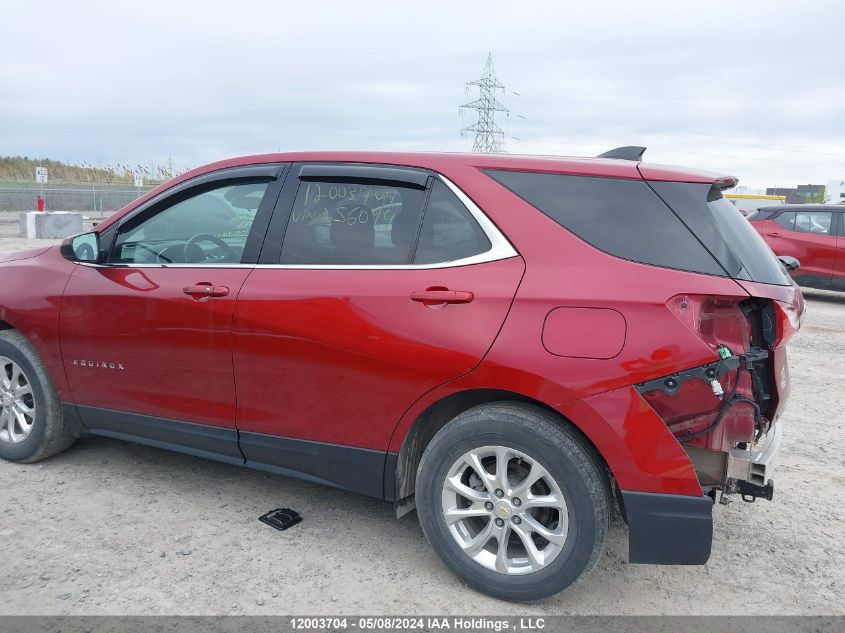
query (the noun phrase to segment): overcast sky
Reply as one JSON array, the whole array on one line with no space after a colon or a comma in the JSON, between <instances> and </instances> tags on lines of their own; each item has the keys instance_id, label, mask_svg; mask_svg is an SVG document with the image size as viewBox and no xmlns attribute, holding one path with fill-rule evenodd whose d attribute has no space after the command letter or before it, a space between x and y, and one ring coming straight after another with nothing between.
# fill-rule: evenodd
<instances>
[{"instance_id":1,"label":"overcast sky","mask_svg":"<svg viewBox=\"0 0 845 633\"><path fill-rule=\"evenodd\" d=\"M508 152L591 156L617 145L646 145L649 161L690 165L735 174L746 186L786 186L845 177L845 4L841 1L755 1L485 2L316 1L299 2L63 1L0 0L0 154L37 156L75 162L164 164L171 155L176 167L192 166L234 155L296 149L347 149L470 150L473 137L461 138L459 129L474 122L471 111L460 116L459 105L476 97L463 84L480 76L488 51L493 53L497 76L509 89L499 97L512 111L502 120Z\"/></svg>"}]
</instances>

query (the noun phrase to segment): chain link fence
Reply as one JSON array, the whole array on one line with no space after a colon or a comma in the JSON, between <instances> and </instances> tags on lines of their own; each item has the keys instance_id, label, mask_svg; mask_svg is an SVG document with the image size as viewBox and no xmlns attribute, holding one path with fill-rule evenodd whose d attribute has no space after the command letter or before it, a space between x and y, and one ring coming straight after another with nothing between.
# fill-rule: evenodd
<instances>
[{"instance_id":1,"label":"chain link fence","mask_svg":"<svg viewBox=\"0 0 845 633\"><path fill-rule=\"evenodd\" d=\"M0 182L0 211L33 211L37 209L37 197L43 194L46 211L76 211L83 212L92 217L104 218L150 190L154 186L134 187L125 183L64 183L42 188L36 185L21 185Z\"/></svg>"}]
</instances>

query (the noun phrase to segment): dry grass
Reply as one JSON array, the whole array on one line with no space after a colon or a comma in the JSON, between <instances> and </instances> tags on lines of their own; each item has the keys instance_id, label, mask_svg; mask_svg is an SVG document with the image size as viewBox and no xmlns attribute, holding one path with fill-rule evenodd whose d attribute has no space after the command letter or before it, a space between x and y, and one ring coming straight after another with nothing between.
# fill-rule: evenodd
<instances>
[{"instance_id":1,"label":"dry grass","mask_svg":"<svg viewBox=\"0 0 845 633\"><path fill-rule=\"evenodd\" d=\"M41 166L48 167L50 182L89 183L132 184L135 172L144 173L145 184L158 184L178 174L175 170L171 172L166 166L158 167L153 174L151 168L140 165L117 165L95 166L87 164L73 165L49 159L35 159L27 157L0 156L0 180L24 183L32 183L35 179L35 168Z\"/></svg>"}]
</instances>

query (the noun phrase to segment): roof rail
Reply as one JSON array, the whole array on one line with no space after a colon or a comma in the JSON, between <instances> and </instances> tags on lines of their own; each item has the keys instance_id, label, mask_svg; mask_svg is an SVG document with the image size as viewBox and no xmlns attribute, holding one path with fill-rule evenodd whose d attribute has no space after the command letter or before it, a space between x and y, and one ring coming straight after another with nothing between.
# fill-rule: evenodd
<instances>
[{"instance_id":1,"label":"roof rail","mask_svg":"<svg viewBox=\"0 0 845 633\"><path fill-rule=\"evenodd\" d=\"M646 151L646 147L634 146L625 146L612 149L599 155L598 158L622 159L622 160L641 161L644 153Z\"/></svg>"}]
</instances>

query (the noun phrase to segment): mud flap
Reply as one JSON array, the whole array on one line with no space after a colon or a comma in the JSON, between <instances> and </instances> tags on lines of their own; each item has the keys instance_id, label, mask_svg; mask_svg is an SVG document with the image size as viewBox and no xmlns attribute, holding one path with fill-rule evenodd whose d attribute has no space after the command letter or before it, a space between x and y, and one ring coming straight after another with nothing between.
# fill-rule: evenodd
<instances>
[{"instance_id":1,"label":"mud flap","mask_svg":"<svg viewBox=\"0 0 845 633\"><path fill-rule=\"evenodd\" d=\"M712 501L710 497L698 497L652 493L622 491L629 531L629 563L672 565L696 565L706 563L710 556L712 541Z\"/></svg>"}]
</instances>

